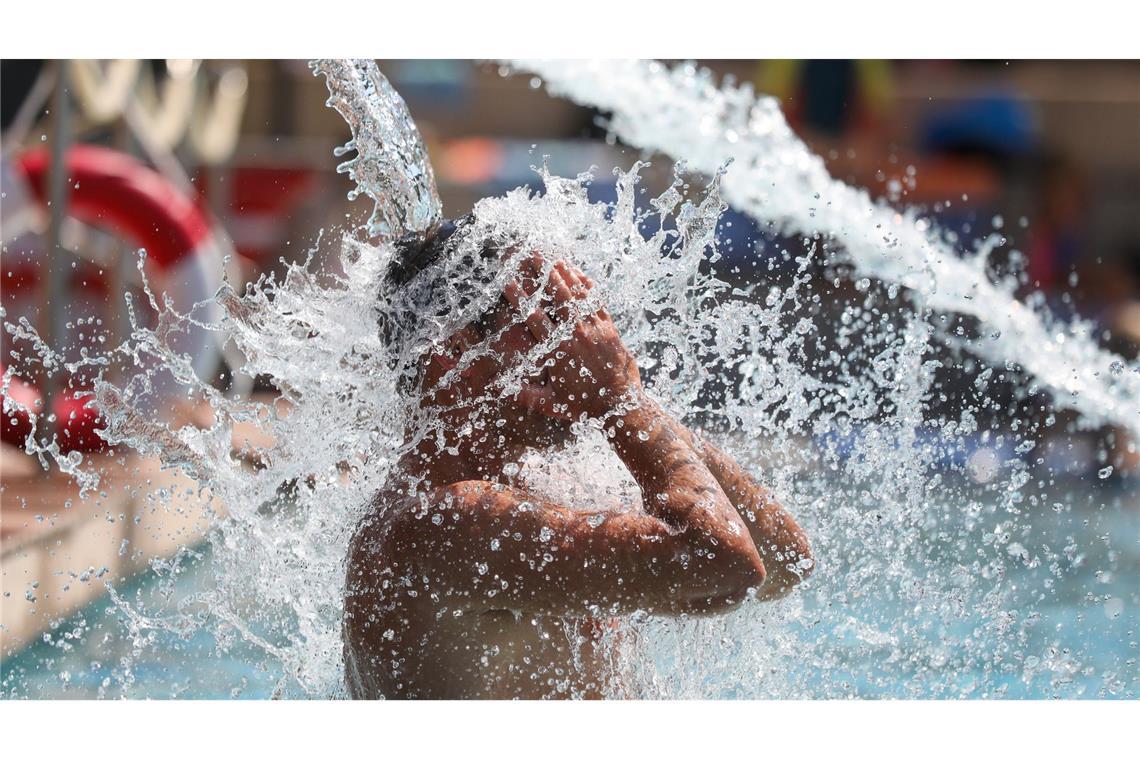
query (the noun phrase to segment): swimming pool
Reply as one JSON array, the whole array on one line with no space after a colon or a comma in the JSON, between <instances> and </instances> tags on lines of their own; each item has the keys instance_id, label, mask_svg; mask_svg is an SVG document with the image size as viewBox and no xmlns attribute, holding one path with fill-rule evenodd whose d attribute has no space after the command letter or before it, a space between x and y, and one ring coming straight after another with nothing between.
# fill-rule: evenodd
<instances>
[{"instance_id":1,"label":"swimming pool","mask_svg":"<svg viewBox=\"0 0 1140 760\"><path fill-rule=\"evenodd\" d=\"M958 626L925 617L921 603L860 609L858 618L875 621L906 620L906 630L917 631L938 625L932 636L945 643L945 662L926 657L921 667L899 668L898 661L909 650L906 632L880 640L850 625L834 626L829 621L811 630L811 614L804 616L802 638L832 637L832 657L826 670L808 662L786 682L795 684L795 696L844 695L868 698L955 695L1021 698L1135 698L1139 681L1137 627L1140 602L1140 493L1134 480L1102 483L1069 481L1041 494L1041 504L1072 503L1069 512L1044 508L1023 520L1021 533L1006 551L1025 553L1025 561L1002 581L1010 592L1008 634L976 669L956 669L954 654L969 646L977 620L966 610ZM67 619L35 643L0 663L2 695L5 699L48 698L251 699L302 696L283 671L281 663L236 635L220 642L203 627L193 631L131 630L129 616L105 597ZM117 591L121 597L146 610L191 609L213 581L210 550L200 547L186 553L176 573L148 571ZM809 581L801 592L808 611L828 604L826 592ZM1060 569L1032 559L1041 544L1055 545L1066 567ZM711 686L707 694L727 698L737 694ZM764 646L763 640L735 642L734 646ZM757 615L746 606L733 615ZM960 559L932 554L949 563Z\"/></svg>"}]
</instances>

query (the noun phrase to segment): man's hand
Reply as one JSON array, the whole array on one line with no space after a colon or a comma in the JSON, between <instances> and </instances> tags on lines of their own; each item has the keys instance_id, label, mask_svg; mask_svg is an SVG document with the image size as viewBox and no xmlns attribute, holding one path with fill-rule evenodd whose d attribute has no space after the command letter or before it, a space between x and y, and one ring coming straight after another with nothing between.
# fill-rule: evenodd
<instances>
[{"instance_id":1,"label":"man's hand","mask_svg":"<svg viewBox=\"0 0 1140 760\"><path fill-rule=\"evenodd\" d=\"M611 317L604 308L583 315L581 308L594 283L584 274L564 261L558 261L551 270L542 304L526 318L527 326L537 341L544 341L562 324L575 320L572 335L544 359L543 384L531 383L520 395L523 403L547 416L576 420L584 416L595 419L601 418L624 400L640 396L642 388L636 360L623 343ZM522 302L524 291L516 282L506 289L506 298L517 309Z\"/></svg>"}]
</instances>

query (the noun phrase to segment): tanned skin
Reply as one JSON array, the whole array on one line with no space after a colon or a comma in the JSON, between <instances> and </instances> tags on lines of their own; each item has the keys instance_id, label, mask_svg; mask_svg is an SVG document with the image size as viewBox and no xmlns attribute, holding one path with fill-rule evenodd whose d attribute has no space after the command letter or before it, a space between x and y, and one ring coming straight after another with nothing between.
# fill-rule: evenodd
<instances>
[{"instance_id":1,"label":"tanned skin","mask_svg":"<svg viewBox=\"0 0 1140 760\"><path fill-rule=\"evenodd\" d=\"M581 317L574 301L585 298L593 284L583 273L559 260L542 281L542 258L532 255L492 317L494 356L482 356L448 378L464 352L484 337L474 326L458 332L424 367L422 407L437 406L445 434L425 438L402 460L399 473L376 498L374 514L362 522L349 549L344 629L348 690L356 698L513 698L600 697L608 678L606 656L598 634L617 615L639 610L658 615L706 615L731 611L751 594L762 600L782 596L807 575L812 565L807 539L795 520L733 459L676 421L643 391L636 363L604 309ZM502 471L526 451L566 440L571 420L600 420L612 447L641 489L642 505L598 513L546 501L524 490ZM502 369L572 319L574 333L547 359L545 371L511 400L487 402L485 391ZM541 287L540 307L519 319Z\"/></svg>"}]
</instances>

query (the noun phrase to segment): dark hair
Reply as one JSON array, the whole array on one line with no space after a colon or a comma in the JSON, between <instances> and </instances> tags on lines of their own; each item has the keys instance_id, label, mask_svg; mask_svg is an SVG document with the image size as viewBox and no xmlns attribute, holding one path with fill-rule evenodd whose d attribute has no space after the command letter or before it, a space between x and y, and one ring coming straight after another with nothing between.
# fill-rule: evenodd
<instances>
[{"instance_id":1,"label":"dark hair","mask_svg":"<svg viewBox=\"0 0 1140 760\"><path fill-rule=\"evenodd\" d=\"M473 220L473 215L469 214L457 220L444 219L426 234L412 233L400 239L395 244L397 251L385 274L386 281L392 286L401 287L405 285L418 274L440 258L446 249L449 239L462 227L468 226Z\"/></svg>"},{"instance_id":2,"label":"dark hair","mask_svg":"<svg viewBox=\"0 0 1140 760\"><path fill-rule=\"evenodd\" d=\"M443 220L425 235L408 235L395 243L396 251L383 276L381 306L377 319L380 336L384 345L393 350L393 366L406 352L405 342L415 333L416 326L426 318L446 316L449 312L467 307L479 292L484 291L491 278L486 268L474 266L478 263L490 259L498 249L488 240L479 248L476 255L467 255L471 260L470 277L460 283L450 278L442 271L425 275L434 278L417 284L412 292L407 286L420 275L447 256L454 255L464 237L463 232L474 224L473 213L455 220ZM478 317L473 323L484 334L489 312ZM407 371L401 378L401 385L406 388L415 378ZM451 290L451 298L441 298L443 289ZM408 297L393 298L398 293Z\"/></svg>"}]
</instances>

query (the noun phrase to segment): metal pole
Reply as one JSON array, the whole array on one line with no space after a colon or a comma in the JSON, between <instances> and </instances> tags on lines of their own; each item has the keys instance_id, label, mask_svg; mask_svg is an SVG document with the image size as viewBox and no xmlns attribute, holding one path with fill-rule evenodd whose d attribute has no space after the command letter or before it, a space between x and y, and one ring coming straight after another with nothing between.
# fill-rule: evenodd
<instances>
[{"instance_id":1,"label":"metal pole","mask_svg":"<svg viewBox=\"0 0 1140 760\"><path fill-rule=\"evenodd\" d=\"M66 315L65 310L68 286L68 257L62 243L62 228L66 218L69 195L66 157L70 146L71 136L71 120L67 61L59 60L56 64L56 83L52 106L52 125L51 162L48 180L48 195L50 206L50 215L48 235L49 249L46 281L41 318L42 336L49 347L58 355L62 355ZM43 393L44 419L52 414L54 400L63 390L63 378L57 366L44 380Z\"/></svg>"},{"instance_id":2,"label":"metal pole","mask_svg":"<svg viewBox=\"0 0 1140 760\"><path fill-rule=\"evenodd\" d=\"M110 250L109 265L106 269L109 279L111 297L109 299L109 337L111 346L118 346L131 332L124 297L136 272L132 272L136 265L135 248L119 236L106 238ZM131 132L124 120L120 118L116 122L113 133L116 147L125 155L135 157L136 153L133 143ZM119 380L121 375L121 365L117 363L108 368L107 373L111 380ZM127 100L135 96L131 92Z\"/></svg>"}]
</instances>

